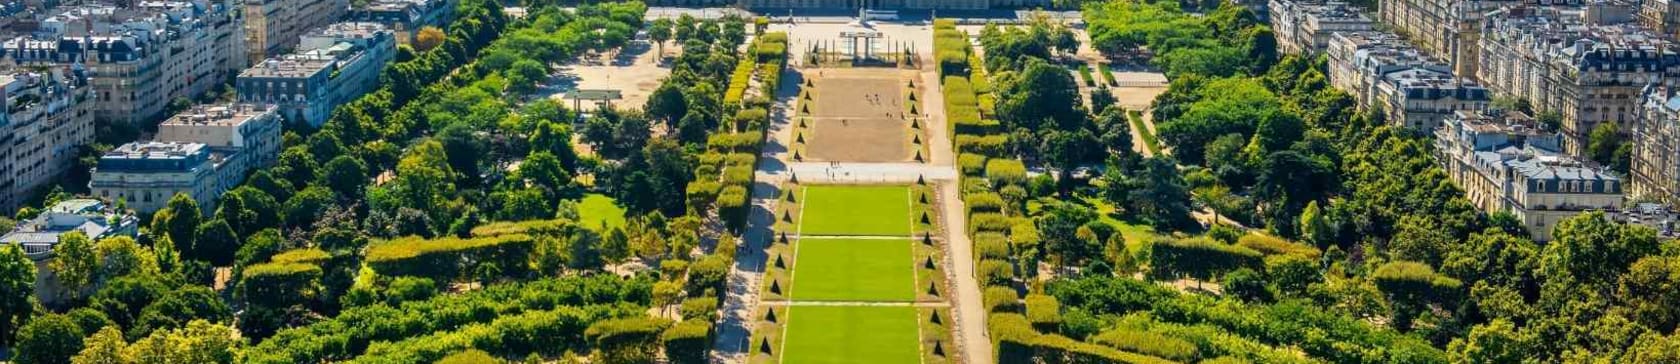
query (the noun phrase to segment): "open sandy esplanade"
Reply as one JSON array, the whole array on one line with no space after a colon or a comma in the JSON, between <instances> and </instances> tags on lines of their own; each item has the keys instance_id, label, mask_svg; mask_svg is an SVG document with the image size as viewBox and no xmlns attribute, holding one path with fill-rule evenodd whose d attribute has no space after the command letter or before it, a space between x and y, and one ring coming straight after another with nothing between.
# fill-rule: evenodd
<instances>
[{"instance_id":1,"label":"open sandy esplanade","mask_svg":"<svg viewBox=\"0 0 1680 364\"><path fill-rule=\"evenodd\" d=\"M812 101L808 103L812 130L807 140L807 157L814 161L853 162L899 162L913 159L913 153L908 139L909 127L905 118L907 100L904 91L911 79L903 71L895 69L862 68L858 69L821 69L805 72L813 81Z\"/></svg>"},{"instance_id":2,"label":"open sandy esplanade","mask_svg":"<svg viewBox=\"0 0 1680 364\"><path fill-rule=\"evenodd\" d=\"M572 90L577 89L596 89L619 90L624 98L612 102L614 107L619 109L642 108L651 93L672 70L660 65L658 55L659 51L656 45L638 43L635 47L628 48L615 60L594 60L578 62L562 66L558 69L564 77L572 78L573 84L551 97L559 99ZM664 47L665 54L677 54L680 47L671 42ZM587 109L594 109L593 103L585 101L583 106ZM572 103L566 100L565 105L572 108Z\"/></svg>"}]
</instances>

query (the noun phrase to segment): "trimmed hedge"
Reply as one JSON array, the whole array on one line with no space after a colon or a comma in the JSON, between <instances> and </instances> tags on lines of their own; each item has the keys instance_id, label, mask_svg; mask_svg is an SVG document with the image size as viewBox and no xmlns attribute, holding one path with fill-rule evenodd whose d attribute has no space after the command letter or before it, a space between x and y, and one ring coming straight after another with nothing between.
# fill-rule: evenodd
<instances>
[{"instance_id":1,"label":"trimmed hedge","mask_svg":"<svg viewBox=\"0 0 1680 364\"><path fill-rule=\"evenodd\" d=\"M1162 238L1155 241L1151 249L1151 276L1162 279L1175 279L1183 275L1202 280L1209 280L1239 268L1248 268L1258 271L1263 270L1263 257L1261 253L1245 247L1224 244L1205 237L1183 239Z\"/></svg>"},{"instance_id":2,"label":"trimmed hedge","mask_svg":"<svg viewBox=\"0 0 1680 364\"><path fill-rule=\"evenodd\" d=\"M1372 279L1379 290L1391 296L1402 297L1413 297L1426 300L1441 301L1456 294L1462 285L1461 281L1447 276L1438 274L1430 267L1424 263L1405 261L1392 261L1378 267L1372 274Z\"/></svg>"},{"instance_id":3,"label":"trimmed hedge","mask_svg":"<svg viewBox=\"0 0 1680 364\"><path fill-rule=\"evenodd\" d=\"M470 231L470 235L476 237L486 237L521 234L530 235L548 235L564 233L574 225L573 221L562 219L551 219L547 220L531 220L512 222L493 222L475 227Z\"/></svg>"},{"instance_id":4,"label":"trimmed hedge","mask_svg":"<svg viewBox=\"0 0 1680 364\"><path fill-rule=\"evenodd\" d=\"M1008 136L1000 134L986 135L985 136L975 135L960 134L955 137L956 149L959 153L970 153L984 155L992 157L1004 157L1008 155Z\"/></svg>"},{"instance_id":5,"label":"trimmed hedge","mask_svg":"<svg viewBox=\"0 0 1680 364\"><path fill-rule=\"evenodd\" d=\"M1026 167L1022 161L1013 159L1003 159L992 159L987 162L986 173L987 179L993 182L995 186L1000 187L1006 185L1026 186L1028 179Z\"/></svg>"},{"instance_id":6,"label":"trimmed hedge","mask_svg":"<svg viewBox=\"0 0 1680 364\"><path fill-rule=\"evenodd\" d=\"M1022 305L1016 292L1013 288L1002 286L987 286L983 292L982 302L987 312L997 313L1004 312L1018 313L1022 311Z\"/></svg>"},{"instance_id":7,"label":"trimmed hedge","mask_svg":"<svg viewBox=\"0 0 1680 364\"><path fill-rule=\"evenodd\" d=\"M745 228L748 212L750 210L749 193L745 187L738 185L730 185L722 189L718 194L716 202L719 216L723 219L727 227L734 231L740 231Z\"/></svg>"},{"instance_id":8,"label":"trimmed hedge","mask_svg":"<svg viewBox=\"0 0 1680 364\"><path fill-rule=\"evenodd\" d=\"M971 215L977 212L1002 212L1005 205L1005 202L1000 195L994 192L971 194L965 195L964 201L967 214Z\"/></svg>"},{"instance_id":9,"label":"trimmed hedge","mask_svg":"<svg viewBox=\"0 0 1680 364\"><path fill-rule=\"evenodd\" d=\"M632 317L599 321L589 326L584 332L584 337L597 351L601 359L608 363L651 362L655 357L655 351L663 333L673 323L669 319L654 317Z\"/></svg>"},{"instance_id":10,"label":"trimmed hedge","mask_svg":"<svg viewBox=\"0 0 1680 364\"><path fill-rule=\"evenodd\" d=\"M1092 342L1112 347L1120 350L1139 353L1184 362L1194 362L1199 356L1198 348L1195 344L1182 339L1150 332L1124 329L1116 329L1103 332L1091 338Z\"/></svg>"},{"instance_id":11,"label":"trimmed hedge","mask_svg":"<svg viewBox=\"0 0 1680 364\"><path fill-rule=\"evenodd\" d=\"M973 240L976 259L997 259L1004 260L1010 258L1010 248L1006 238L1003 234L992 232L974 234Z\"/></svg>"},{"instance_id":12,"label":"trimmed hedge","mask_svg":"<svg viewBox=\"0 0 1680 364\"><path fill-rule=\"evenodd\" d=\"M965 154L959 154L957 164L962 175L967 176L978 176L983 174L987 157L983 155L973 154Z\"/></svg>"},{"instance_id":13,"label":"trimmed hedge","mask_svg":"<svg viewBox=\"0 0 1680 364\"><path fill-rule=\"evenodd\" d=\"M1014 273L1013 267L1008 261L993 259L982 259L977 266L976 271L980 284L990 286L1006 286L1013 283Z\"/></svg>"},{"instance_id":14,"label":"trimmed hedge","mask_svg":"<svg viewBox=\"0 0 1680 364\"><path fill-rule=\"evenodd\" d=\"M1060 335L1052 334L1046 335L1035 332L1026 318L1019 314L995 313L988 318L988 330L993 339L997 363L1105 363L1160 364L1175 363L1172 361L1150 356L1125 352L1094 344L1080 342Z\"/></svg>"},{"instance_id":15,"label":"trimmed hedge","mask_svg":"<svg viewBox=\"0 0 1680 364\"><path fill-rule=\"evenodd\" d=\"M384 276L416 276L429 277L440 282L450 282L476 267L485 264L494 264L507 275L514 276L522 274L528 267L534 240L531 236L523 234L508 234L484 237L464 238L447 237L432 239L412 237L388 241L371 245L367 250L366 259L367 265Z\"/></svg>"},{"instance_id":16,"label":"trimmed hedge","mask_svg":"<svg viewBox=\"0 0 1680 364\"><path fill-rule=\"evenodd\" d=\"M717 133L708 137L707 142L708 150L729 153L755 153L762 140L762 135L758 133ZM744 109L737 112L737 119L746 118L763 117L763 109Z\"/></svg>"},{"instance_id":17,"label":"trimmed hedge","mask_svg":"<svg viewBox=\"0 0 1680 364\"><path fill-rule=\"evenodd\" d=\"M1012 220L999 213L975 213L970 216L969 226L971 234L979 232L994 232L1003 233L1008 231L1013 224Z\"/></svg>"},{"instance_id":18,"label":"trimmed hedge","mask_svg":"<svg viewBox=\"0 0 1680 364\"><path fill-rule=\"evenodd\" d=\"M1283 239L1271 236L1251 233L1240 237L1237 241L1237 245L1258 251L1266 255L1297 255L1314 259L1318 259L1321 253L1317 248L1308 245L1292 243Z\"/></svg>"},{"instance_id":19,"label":"trimmed hedge","mask_svg":"<svg viewBox=\"0 0 1680 364\"><path fill-rule=\"evenodd\" d=\"M283 307L313 301L322 288L320 280L324 272L319 265L308 263L263 263L246 267L242 272L242 277L239 283L240 295L246 302L261 303L267 305Z\"/></svg>"},{"instance_id":20,"label":"trimmed hedge","mask_svg":"<svg viewBox=\"0 0 1680 364\"><path fill-rule=\"evenodd\" d=\"M1062 321L1059 301L1055 297L1041 294L1028 294L1025 299L1025 306L1026 316L1034 328L1040 332L1056 332Z\"/></svg>"},{"instance_id":21,"label":"trimmed hedge","mask_svg":"<svg viewBox=\"0 0 1680 364\"><path fill-rule=\"evenodd\" d=\"M711 324L705 321L695 320L687 320L672 326L661 333L660 338L666 358L673 364L703 364L708 362L708 353L712 332Z\"/></svg>"},{"instance_id":22,"label":"trimmed hedge","mask_svg":"<svg viewBox=\"0 0 1680 364\"><path fill-rule=\"evenodd\" d=\"M317 248L301 248L284 251L273 256L269 259L273 263L294 263L317 264L331 259L331 254Z\"/></svg>"}]
</instances>

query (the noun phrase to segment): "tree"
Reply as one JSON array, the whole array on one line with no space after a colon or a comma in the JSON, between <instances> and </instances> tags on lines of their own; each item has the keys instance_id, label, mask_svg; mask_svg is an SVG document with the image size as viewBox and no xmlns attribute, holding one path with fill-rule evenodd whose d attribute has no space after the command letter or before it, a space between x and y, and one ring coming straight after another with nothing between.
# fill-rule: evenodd
<instances>
[{"instance_id":1,"label":"tree","mask_svg":"<svg viewBox=\"0 0 1680 364\"><path fill-rule=\"evenodd\" d=\"M189 251L196 240L198 227L202 222L202 211L196 200L182 193L176 193L168 202L165 207L154 214L151 230L154 234L161 233L168 237L178 251Z\"/></svg>"},{"instance_id":2,"label":"tree","mask_svg":"<svg viewBox=\"0 0 1680 364\"><path fill-rule=\"evenodd\" d=\"M202 320L194 320L183 328L155 332L151 335L134 343L126 352L137 362L144 363L204 363L231 364L238 357L237 353L240 343L232 327L212 323Z\"/></svg>"},{"instance_id":3,"label":"tree","mask_svg":"<svg viewBox=\"0 0 1680 364\"><path fill-rule=\"evenodd\" d=\"M688 104L681 87L675 82L667 82L662 84L651 93L644 108L649 118L663 122L669 128L673 130L677 129L679 119L688 113Z\"/></svg>"},{"instance_id":4,"label":"tree","mask_svg":"<svg viewBox=\"0 0 1680 364\"><path fill-rule=\"evenodd\" d=\"M413 44L416 50L423 52L433 49L445 42L446 36L442 30L433 26L425 26L416 34Z\"/></svg>"},{"instance_id":5,"label":"tree","mask_svg":"<svg viewBox=\"0 0 1680 364\"><path fill-rule=\"evenodd\" d=\"M59 242L53 248L54 258L49 264L49 268L53 273L64 290L63 294L67 297L72 299L80 297L82 292L92 285L98 278L99 261L94 250L93 244L80 230L59 235Z\"/></svg>"},{"instance_id":6,"label":"tree","mask_svg":"<svg viewBox=\"0 0 1680 364\"><path fill-rule=\"evenodd\" d=\"M49 314L32 319L19 330L14 359L18 364L71 364L71 358L83 349L83 332L74 322L64 315L56 314Z\"/></svg>"},{"instance_id":7,"label":"tree","mask_svg":"<svg viewBox=\"0 0 1680 364\"><path fill-rule=\"evenodd\" d=\"M20 324L26 322L33 309L34 285L36 278L34 265L17 244L8 244L0 249L0 346L9 346L13 344L13 336Z\"/></svg>"},{"instance_id":8,"label":"tree","mask_svg":"<svg viewBox=\"0 0 1680 364\"><path fill-rule=\"evenodd\" d=\"M1621 224L1611 221L1603 212L1591 212L1577 215L1559 222L1553 232L1553 241L1546 245L1540 254L1538 274L1548 280L1565 279L1603 286L1611 285L1634 262L1641 258L1659 252L1655 231L1642 226Z\"/></svg>"},{"instance_id":9,"label":"tree","mask_svg":"<svg viewBox=\"0 0 1680 364\"><path fill-rule=\"evenodd\" d=\"M361 160L347 155L341 155L333 159L323 166L323 171L317 184L324 185L338 194L341 198L350 199L355 199L361 196L362 189L369 181L367 169Z\"/></svg>"},{"instance_id":10,"label":"tree","mask_svg":"<svg viewBox=\"0 0 1680 364\"><path fill-rule=\"evenodd\" d=\"M106 326L85 340L85 347L70 360L74 364L128 364L135 362L125 354L128 345L120 331L114 326Z\"/></svg>"},{"instance_id":11,"label":"tree","mask_svg":"<svg viewBox=\"0 0 1680 364\"><path fill-rule=\"evenodd\" d=\"M655 42L658 48L658 54L660 58L664 57L663 46L665 42L671 39L673 35L673 24L671 20L667 18L661 18L651 21L648 30L649 38Z\"/></svg>"},{"instance_id":12,"label":"tree","mask_svg":"<svg viewBox=\"0 0 1680 364\"><path fill-rule=\"evenodd\" d=\"M1292 150L1285 150L1270 154L1262 164L1260 175L1255 187L1256 200L1265 202L1263 210L1272 230L1286 237L1291 237L1300 231L1295 225L1298 221L1294 219L1309 202L1323 200L1337 188L1338 179L1329 162L1306 156Z\"/></svg>"},{"instance_id":13,"label":"tree","mask_svg":"<svg viewBox=\"0 0 1680 364\"><path fill-rule=\"evenodd\" d=\"M1490 322L1472 328L1466 337L1455 339L1447 346L1451 363L1519 363L1534 357L1536 339L1531 332L1518 330L1512 322L1504 319L1495 319Z\"/></svg>"},{"instance_id":14,"label":"tree","mask_svg":"<svg viewBox=\"0 0 1680 364\"><path fill-rule=\"evenodd\" d=\"M568 249L566 262L569 268L580 270L586 270L600 268L606 263L603 257L603 241L600 235L589 229L577 229L567 236L567 244ZM621 230L615 230L621 238L623 236Z\"/></svg>"},{"instance_id":15,"label":"tree","mask_svg":"<svg viewBox=\"0 0 1680 364\"><path fill-rule=\"evenodd\" d=\"M1093 158L1100 156L1097 152L1102 146L1090 132L1083 129L1071 132L1057 131L1050 131L1043 140L1043 144L1040 148L1047 161L1058 170L1058 192L1065 197L1072 185L1071 173L1073 169L1084 163L1090 162Z\"/></svg>"},{"instance_id":16,"label":"tree","mask_svg":"<svg viewBox=\"0 0 1680 364\"><path fill-rule=\"evenodd\" d=\"M1616 122L1608 121L1604 122L1598 122L1598 126L1593 126L1593 133L1588 134L1588 143L1586 143L1586 156L1602 164L1612 164L1616 155L1616 149L1620 149L1623 142L1620 129L1616 126Z\"/></svg>"},{"instance_id":17,"label":"tree","mask_svg":"<svg viewBox=\"0 0 1680 364\"><path fill-rule=\"evenodd\" d=\"M304 228L313 224L324 215L327 209L333 205L335 200L334 193L326 187L317 185L310 186L299 192L286 202L284 209L285 226L291 228ZM181 243L177 243L178 248Z\"/></svg>"},{"instance_id":18,"label":"tree","mask_svg":"<svg viewBox=\"0 0 1680 364\"><path fill-rule=\"evenodd\" d=\"M509 89L517 93L526 94L534 92L537 84L546 80L548 73L548 68L541 63L534 60L526 59L522 59L512 64L511 68L507 69L504 73L509 82Z\"/></svg>"},{"instance_id":19,"label":"tree","mask_svg":"<svg viewBox=\"0 0 1680 364\"><path fill-rule=\"evenodd\" d=\"M103 239L96 243L94 247L96 257L99 267L97 275L107 279L135 274L156 274L161 272L157 264L156 258L150 249L141 246L132 238L124 236L118 236Z\"/></svg>"},{"instance_id":20,"label":"tree","mask_svg":"<svg viewBox=\"0 0 1680 364\"><path fill-rule=\"evenodd\" d=\"M1080 230L1090 223L1097 220L1097 213L1090 208L1077 204L1062 202L1053 202L1045 206L1041 217L1036 220L1036 227L1051 256L1058 260L1061 266L1081 266L1090 259L1102 257L1103 251L1103 241L1092 237L1088 239L1079 236Z\"/></svg>"},{"instance_id":21,"label":"tree","mask_svg":"<svg viewBox=\"0 0 1680 364\"><path fill-rule=\"evenodd\" d=\"M1248 268L1240 268L1226 273L1221 280L1222 289L1225 294L1235 297L1246 302L1265 302L1271 300L1271 294L1268 290L1266 280L1257 272Z\"/></svg>"},{"instance_id":22,"label":"tree","mask_svg":"<svg viewBox=\"0 0 1680 364\"><path fill-rule=\"evenodd\" d=\"M1130 193L1129 200L1131 208L1150 220L1158 229L1167 230L1178 227L1186 226L1192 222L1190 215L1190 195L1187 187L1175 164L1168 158L1156 156L1144 160L1144 175L1139 180L1139 187Z\"/></svg>"},{"instance_id":23,"label":"tree","mask_svg":"<svg viewBox=\"0 0 1680 364\"><path fill-rule=\"evenodd\" d=\"M240 239L236 232L225 221L217 219L201 224L197 233L198 239L191 249L182 251L189 259L206 261L216 266L226 266L232 264L235 255L240 245Z\"/></svg>"},{"instance_id":24,"label":"tree","mask_svg":"<svg viewBox=\"0 0 1680 364\"><path fill-rule=\"evenodd\" d=\"M1310 286L1323 280L1316 261L1310 258L1298 255L1285 254L1265 257L1266 273L1278 294L1285 297L1298 297L1304 295Z\"/></svg>"},{"instance_id":25,"label":"tree","mask_svg":"<svg viewBox=\"0 0 1680 364\"><path fill-rule=\"evenodd\" d=\"M487 142L484 136L465 123L457 123L445 127L437 134L436 139L441 143L443 155L451 169L456 172L457 180L468 186L474 186L481 181L479 164L486 160Z\"/></svg>"},{"instance_id":26,"label":"tree","mask_svg":"<svg viewBox=\"0 0 1680 364\"><path fill-rule=\"evenodd\" d=\"M1097 122L1102 131L1101 141L1108 151L1124 158L1132 156L1134 143L1132 137L1132 132L1130 123L1123 108L1112 105L1103 109L1097 117Z\"/></svg>"},{"instance_id":27,"label":"tree","mask_svg":"<svg viewBox=\"0 0 1680 364\"><path fill-rule=\"evenodd\" d=\"M1067 131L1078 130L1086 125L1086 116L1076 82L1071 74L1062 68L1038 59L1029 59L1024 69L1012 83L1000 85L1002 91L996 107L997 115L1009 128L1024 127L1033 130L1056 129Z\"/></svg>"}]
</instances>

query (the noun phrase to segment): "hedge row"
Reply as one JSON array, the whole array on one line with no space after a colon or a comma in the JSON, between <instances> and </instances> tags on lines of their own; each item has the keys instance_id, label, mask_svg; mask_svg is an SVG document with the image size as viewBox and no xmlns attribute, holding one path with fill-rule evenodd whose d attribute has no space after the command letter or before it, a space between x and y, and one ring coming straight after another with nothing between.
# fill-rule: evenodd
<instances>
[{"instance_id":1,"label":"hedge row","mask_svg":"<svg viewBox=\"0 0 1680 364\"><path fill-rule=\"evenodd\" d=\"M550 310L530 311L497 317L488 323L472 323L451 331L442 331L398 341L372 343L363 355L354 359L349 363L421 363L437 361L449 353L472 349L509 356L523 356L533 353L549 356L558 356L569 350L582 350L588 347L582 339L584 331L593 323L606 317L636 314L607 306L593 306L586 309L574 307L562 307Z\"/></svg>"},{"instance_id":2,"label":"hedge row","mask_svg":"<svg viewBox=\"0 0 1680 364\"><path fill-rule=\"evenodd\" d=\"M1259 271L1263 270L1263 255L1255 250L1240 246L1226 244L1204 237L1180 239L1165 238L1157 239L1150 250L1151 276L1158 279L1171 280L1187 276L1193 278L1203 280L1211 280L1227 272L1243 268L1247 268Z\"/></svg>"},{"instance_id":3,"label":"hedge row","mask_svg":"<svg viewBox=\"0 0 1680 364\"><path fill-rule=\"evenodd\" d=\"M1169 336L1151 332L1123 329L1113 329L1099 334L1091 338L1092 342L1112 347L1120 350L1139 353L1185 362L1194 362L1199 355L1197 346L1189 341Z\"/></svg>"},{"instance_id":4,"label":"hedge row","mask_svg":"<svg viewBox=\"0 0 1680 364\"><path fill-rule=\"evenodd\" d=\"M470 232L471 237L489 237L505 235L516 235L520 234L538 236L560 234L565 232L575 225L572 221L564 219L550 219L546 220L504 221L487 223L473 228Z\"/></svg>"},{"instance_id":5,"label":"hedge row","mask_svg":"<svg viewBox=\"0 0 1680 364\"><path fill-rule=\"evenodd\" d=\"M1000 233L989 232L985 233L976 233L972 239L974 247L974 251L977 259L997 259L1002 260L1011 258L1009 243L1006 236Z\"/></svg>"},{"instance_id":6,"label":"hedge row","mask_svg":"<svg viewBox=\"0 0 1680 364\"><path fill-rule=\"evenodd\" d=\"M1015 159L1003 159L992 159L987 162L986 171L986 178L999 187L1006 185L1025 186L1028 180L1027 170L1023 162Z\"/></svg>"},{"instance_id":7,"label":"hedge row","mask_svg":"<svg viewBox=\"0 0 1680 364\"><path fill-rule=\"evenodd\" d=\"M245 351L247 363L311 363L345 361L360 355L375 341L393 342L434 332L451 330L477 323L487 323L503 316L515 315L529 311L552 310L565 306L585 306L605 304L623 306L636 313L650 301L652 280L645 277L622 279L612 275L596 275L586 277L548 278L522 283L491 285L479 290L456 294L439 296L428 300L404 302L399 309L379 303L366 306L348 307L337 316L304 326L282 330L272 337Z\"/></svg>"},{"instance_id":8,"label":"hedge row","mask_svg":"<svg viewBox=\"0 0 1680 364\"><path fill-rule=\"evenodd\" d=\"M985 192L987 193L967 194L965 198L967 213L971 215L976 212L1003 212L1005 206L1005 202L1001 196L994 192Z\"/></svg>"},{"instance_id":9,"label":"hedge row","mask_svg":"<svg viewBox=\"0 0 1680 364\"><path fill-rule=\"evenodd\" d=\"M434 239L410 237L373 244L367 249L366 264L383 276L417 276L428 277L440 282L449 282L461 277L463 273L492 263L506 275L516 276L527 269L534 242L532 236L521 234L508 234L495 236L467 238L446 237Z\"/></svg>"},{"instance_id":10,"label":"hedge row","mask_svg":"<svg viewBox=\"0 0 1680 364\"><path fill-rule=\"evenodd\" d=\"M988 319L988 329L993 339L996 359L1000 363L1118 363L1141 364L1165 364L1176 362L1141 354L1130 353L1099 345L1081 342L1056 334L1040 334L1034 330L1028 319L1019 314L1007 313L994 313Z\"/></svg>"},{"instance_id":11,"label":"hedge row","mask_svg":"<svg viewBox=\"0 0 1680 364\"><path fill-rule=\"evenodd\" d=\"M970 153L983 155L991 157L1004 157L1008 155L1008 136L1000 134L984 135L974 135L958 134L955 140L957 153Z\"/></svg>"},{"instance_id":12,"label":"hedge row","mask_svg":"<svg viewBox=\"0 0 1680 364\"><path fill-rule=\"evenodd\" d=\"M983 155L973 154L967 154L958 154L957 164L962 175L969 176L980 175L984 173L985 164L987 161L987 157Z\"/></svg>"},{"instance_id":13,"label":"hedge row","mask_svg":"<svg viewBox=\"0 0 1680 364\"><path fill-rule=\"evenodd\" d=\"M1062 323L1060 304L1055 297L1041 294L1028 294L1025 299L1026 316L1033 327L1040 332L1056 332Z\"/></svg>"},{"instance_id":14,"label":"hedge row","mask_svg":"<svg viewBox=\"0 0 1680 364\"><path fill-rule=\"evenodd\" d=\"M1293 243L1283 239L1267 235L1255 234L1249 234L1241 237L1237 240L1237 245L1257 251L1267 255L1297 255L1314 259L1318 259L1321 253L1317 248L1302 244Z\"/></svg>"}]
</instances>

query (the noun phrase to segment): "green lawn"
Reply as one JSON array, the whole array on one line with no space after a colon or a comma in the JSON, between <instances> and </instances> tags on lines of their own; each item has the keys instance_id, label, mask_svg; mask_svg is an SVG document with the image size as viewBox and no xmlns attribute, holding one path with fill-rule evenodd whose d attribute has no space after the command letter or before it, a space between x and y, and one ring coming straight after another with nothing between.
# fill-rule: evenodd
<instances>
[{"instance_id":1,"label":"green lawn","mask_svg":"<svg viewBox=\"0 0 1680 364\"><path fill-rule=\"evenodd\" d=\"M912 301L916 298L914 264L911 258L912 242L908 239L829 239L803 238L798 241L796 265L793 273L794 285L791 293L794 300L808 301Z\"/></svg>"},{"instance_id":2,"label":"green lawn","mask_svg":"<svg viewBox=\"0 0 1680 364\"><path fill-rule=\"evenodd\" d=\"M595 229L605 227L602 231L610 230L611 228L624 226L626 222L625 209L617 204L613 198L602 194L587 194L578 204L579 223L586 228Z\"/></svg>"},{"instance_id":3,"label":"green lawn","mask_svg":"<svg viewBox=\"0 0 1680 364\"><path fill-rule=\"evenodd\" d=\"M907 186L811 186L805 188L800 235L860 235L883 236L908 236L911 232L910 197Z\"/></svg>"},{"instance_id":4,"label":"green lawn","mask_svg":"<svg viewBox=\"0 0 1680 364\"><path fill-rule=\"evenodd\" d=\"M782 364L824 364L831 363L912 364L920 362L920 345L918 337L917 312L913 307L849 306L794 306L789 309L790 316L782 354Z\"/></svg>"}]
</instances>

